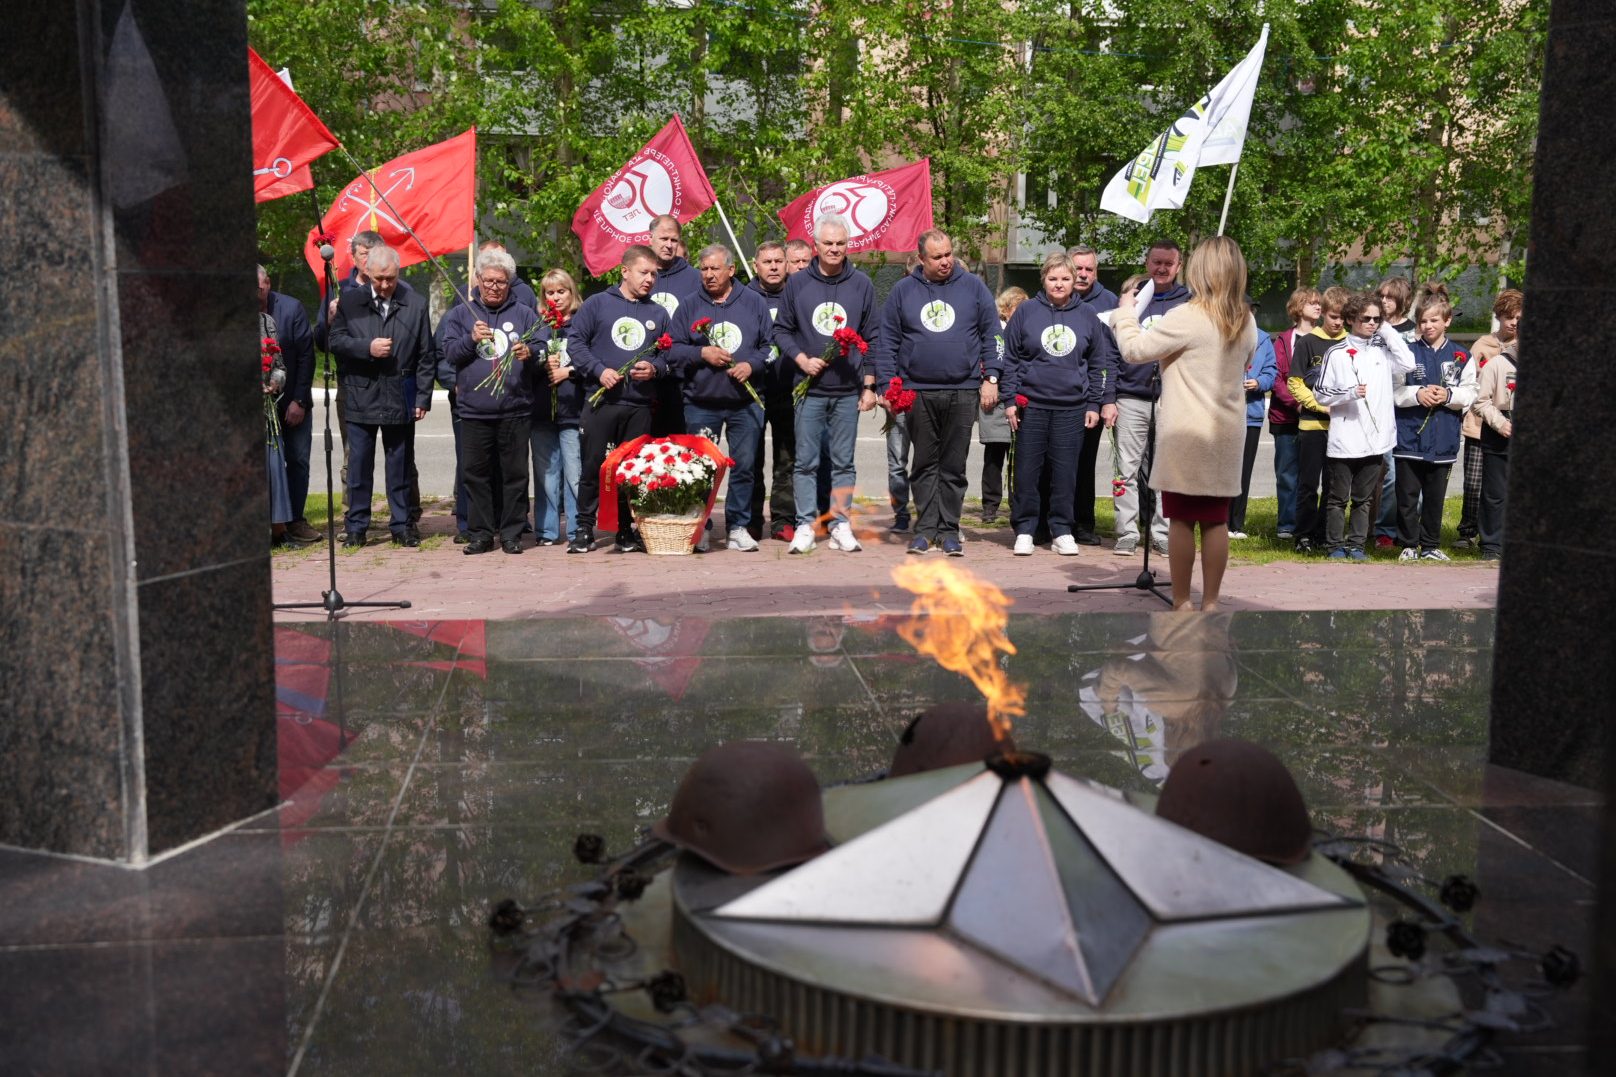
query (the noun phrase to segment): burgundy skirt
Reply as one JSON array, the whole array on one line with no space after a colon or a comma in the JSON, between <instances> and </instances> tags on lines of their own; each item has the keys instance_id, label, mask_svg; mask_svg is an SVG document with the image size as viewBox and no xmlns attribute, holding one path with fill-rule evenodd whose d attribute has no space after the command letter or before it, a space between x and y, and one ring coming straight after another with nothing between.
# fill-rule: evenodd
<instances>
[{"instance_id":1,"label":"burgundy skirt","mask_svg":"<svg viewBox=\"0 0 1616 1077\"><path fill-rule=\"evenodd\" d=\"M1227 524L1231 499L1227 497L1182 494L1169 491L1161 491L1162 510L1167 519L1204 524Z\"/></svg>"}]
</instances>

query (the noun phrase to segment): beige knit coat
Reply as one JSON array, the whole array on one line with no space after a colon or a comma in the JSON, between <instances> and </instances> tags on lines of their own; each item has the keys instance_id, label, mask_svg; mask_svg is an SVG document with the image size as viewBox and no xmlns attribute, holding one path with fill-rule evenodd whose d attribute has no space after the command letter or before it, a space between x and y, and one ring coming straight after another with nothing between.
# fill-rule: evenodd
<instances>
[{"instance_id":1,"label":"beige knit coat","mask_svg":"<svg viewBox=\"0 0 1616 1077\"><path fill-rule=\"evenodd\" d=\"M1112 324L1122 357L1129 363L1160 362L1161 394L1157 410L1156 446L1149 485L1153 489L1198 496L1235 496L1239 495L1246 424L1246 395L1242 385L1245 369L1256 347L1256 327L1251 318L1233 346L1223 342L1209 317L1191 303L1173 309L1148 331L1140 331L1135 311L1115 311Z\"/></svg>"}]
</instances>

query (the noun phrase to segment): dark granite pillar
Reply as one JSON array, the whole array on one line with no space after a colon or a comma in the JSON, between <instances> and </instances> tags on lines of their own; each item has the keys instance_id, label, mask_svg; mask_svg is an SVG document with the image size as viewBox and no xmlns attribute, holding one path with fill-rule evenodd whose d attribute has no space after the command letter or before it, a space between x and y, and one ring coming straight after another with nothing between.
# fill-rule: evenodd
<instances>
[{"instance_id":1,"label":"dark granite pillar","mask_svg":"<svg viewBox=\"0 0 1616 1077\"><path fill-rule=\"evenodd\" d=\"M1594 1011L1589 1030L1592 1045L1590 1073L1616 1072L1616 827L1613 823L1611 720L1616 703L1616 503L1610 487L1616 472L1616 427L1599 401L1612 340L1616 340L1616 306L1610 301L1611 261L1616 251L1616 184L1610 170L1616 147L1610 111L1616 96L1616 7L1607 0L1553 0L1542 91L1522 341L1519 399L1511 454L1505 551L1500 580L1490 736L1491 762L1596 789L1607 789L1600 901L1594 920Z\"/></svg>"},{"instance_id":2,"label":"dark granite pillar","mask_svg":"<svg viewBox=\"0 0 1616 1077\"><path fill-rule=\"evenodd\" d=\"M0 814L0 843L137 863L267 807L275 801L274 700L262 414L258 390L254 216L243 0L79 0L63 4L8 5L0 38L0 470Z\"/></svg>"},{"instance_id":3,"label":"dark granite pillar","mask_svg":"<svg viewBox=\"0 0 1616 1077\"><path fill-rule=\"evenodd\" d=\"M1511 455L1505 554L1500 578L1491 728L1491 762L1591 788L1603 788L1610 738L1607 732L1616 695L1616 499L1608 489L1616 470L1616 427L1595 402L1616 332L1616 305L1611 304L1611 260L1616 251L1616 182L1609 171L1616 154L1616 129L1608 120L1616 92L1616 8L1604 0L1553 0L1542 96L1521 344L1520 393Z\"/></svg>"}]
</instances>

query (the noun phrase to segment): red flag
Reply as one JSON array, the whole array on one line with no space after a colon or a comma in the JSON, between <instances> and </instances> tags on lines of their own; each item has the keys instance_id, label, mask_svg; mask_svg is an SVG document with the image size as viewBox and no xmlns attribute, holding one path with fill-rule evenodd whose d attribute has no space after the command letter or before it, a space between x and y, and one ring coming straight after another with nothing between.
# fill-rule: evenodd
<instances>
[{"instance_id":1,"label":"red flag","mask_svg":"<svg viewBox=\"0 0 1616 1077\"><path fill-rule=\"evenodd\" d=\"M353 266L348 243L357 232L369 230L380 233L388 245L397 251L401 268L425 261L429 257L465 249L473 241L476 173L476 132L474 128L452 138L399 157L352 180L335 199L318 228L310 231L304 255L317 279L323 279L323 263L312 240L323 231L334 235L337 253L332 265L339 279L345 277Z\"/></svg>"},{"instance_id":2,"label":"red flag","mask_svg":"<svg viewBox=\"0 0 1616 1077\"><path fill-rule=\"evenodd\" d=\"M932 192L929 157L917 162L885 171L858 175L812 190L790 203L778 214L786 226L788 238L812 242L813 221L829 213L841 214L849 223L849 252L877 250L898 251L914 250L920 234L933 227Z\"/></svg>"},{"instance_id":3,"label":"red flag","mask_svg":"<svg viewBox=\"0 0 1616 1077\"><path fill-rule=\"evenodd\" d=\"M650 221L661 214L673 214L681 223L694 218L717 202L715 195L677 114L641 150L584 200L573 218L572 229L580 238L585 264L591 273L598 275L616 266L627 246L648 241Z\"/></svg>"},{"instance_id":4,"label":"red flag","mask_svg":"<svg viewBox=\"0 0 1616 1077\"><path fill-rule=\"evenodd\" d=\"M262 202L312 187L312 179L306 167L309 162L336 148L340 143L283 79L249 46L248 52L254 172L255 201Z\"/></svg>"}]
</instances>

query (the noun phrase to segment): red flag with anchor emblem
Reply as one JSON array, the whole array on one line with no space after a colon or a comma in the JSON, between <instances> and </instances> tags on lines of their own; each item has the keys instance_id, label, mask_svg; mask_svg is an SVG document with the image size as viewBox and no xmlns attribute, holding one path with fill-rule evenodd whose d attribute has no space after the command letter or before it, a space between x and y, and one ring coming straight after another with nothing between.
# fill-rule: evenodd
<instances>
[{"instance_id":1,"label":"red flag with anchor emblem","mask_svg":"<svg viewBox=\"0 0 1616 1077\"><path fill-rule=\"evenodd\" d=\"M307 169L308 163L337 147L339 142L282 77L276 74L250 46L248 52L253 150L255 201L259 203L313 187L312 178Z\"/></svg>"},{"instance_id":2,"label":"red flag with anchor emblem","mask_svg":"<svg viewBox=\"0 0 1616 1077\"><path fill-rule=\"evenodd\" d=\"M474 127L460 135L397 158L356 178L344 187L332 203L318 229L311 230L304 256L317 279L323 278L323 265L313 239L323 231L335 236L336 256L332 264L339 279L346 277L353 265L348 243L358 231L375 231L397 252L401 269L432 257L465 249L473 241L476 150L476 131Z\"/></svg>"},{"instance_id":3,"label":"red flag with anchor emblem","mask_svg":"<svg viewBox=\"0 0 1616 1077\"><path fill-rule=\"evenodd\" d=\"M591 274L599 275L616 266L627 246L648 241L650 222L657 216L670 213L682 223L694 218L716 203L716 197L677 114L646 145L583 202L573 217L572 228L580 239L585 263Z\"/></svg>"},{"instance_id":4,"label":"red flag with anchor emblem","mask_svg":"<svg viewBox=\"0 0 1616 1077\"><path fill-rule=\"evenodd\" d=\"M920 234L933 227L932 192L929 157L919 161L893 169L850 177L807 192L779 212L789 239L799 239L812 243L813 224L820 217L835 212L848 220L849 251L914 251Z\"/></svg>"}]
</instances>

